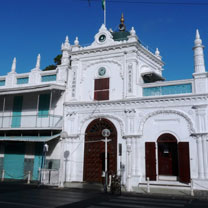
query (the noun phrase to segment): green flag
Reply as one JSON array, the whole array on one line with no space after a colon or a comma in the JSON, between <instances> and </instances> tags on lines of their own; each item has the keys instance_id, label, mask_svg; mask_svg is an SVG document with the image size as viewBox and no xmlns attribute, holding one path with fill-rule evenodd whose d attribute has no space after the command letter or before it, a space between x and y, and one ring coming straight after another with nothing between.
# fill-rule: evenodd
<instances>
[{"instance_id":1,"label":"green flag","mask_svg":"<svg viewBox=\"0 0 208 208\"><path fill-rule=\"evenodd\" d=\"M105 0L102 0L102 7L104 11L105 9Z\"/></svg>"}]
</instances>

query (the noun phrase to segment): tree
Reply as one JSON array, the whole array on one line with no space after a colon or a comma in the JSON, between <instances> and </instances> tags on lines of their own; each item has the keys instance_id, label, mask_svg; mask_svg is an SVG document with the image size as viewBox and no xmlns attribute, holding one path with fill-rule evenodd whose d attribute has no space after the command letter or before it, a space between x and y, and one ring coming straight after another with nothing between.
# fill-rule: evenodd
<instances>
[{"instance_id":1,"label":"tree","mask_svg":"<svg viewBox=\"0 0 208 208\"><path fill-rule=\"evenodd\" d=\"M48 66L43 69L43 71L54 70L56 69L57 65L60 65L61 63L62 54L58 54L60 55L57 55L54 59L55 66L54 64Z\"/></svg>"}]
</instances>

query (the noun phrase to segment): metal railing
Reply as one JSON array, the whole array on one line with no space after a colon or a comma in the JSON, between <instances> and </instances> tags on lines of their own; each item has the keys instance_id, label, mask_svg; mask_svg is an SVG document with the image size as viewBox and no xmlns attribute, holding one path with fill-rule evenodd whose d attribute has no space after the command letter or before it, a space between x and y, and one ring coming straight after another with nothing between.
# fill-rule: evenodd
<instances>
[{"instance_id":1,"label":"metal railing","mask_svg":"<svg viewBox=\"0 0 208 208\"><path fill-rule=\"evenodd\" d=\"M62 128L63 118L64 117L56 115L52 115L48 114L50 115L21 115L13 116L0 116L0 128Z\"/></svg>"},{"instance_id":2,"label":"metal railing","mask_svg":"<svg viewBox=\"0 0 208 208\"><path fill-rule=\"evenodd\" d=\"M41 169L40 172L40 176L41 184L48 185L58 185L59 183L59 170L55 169Z\"/></svg>"}]
</instances>

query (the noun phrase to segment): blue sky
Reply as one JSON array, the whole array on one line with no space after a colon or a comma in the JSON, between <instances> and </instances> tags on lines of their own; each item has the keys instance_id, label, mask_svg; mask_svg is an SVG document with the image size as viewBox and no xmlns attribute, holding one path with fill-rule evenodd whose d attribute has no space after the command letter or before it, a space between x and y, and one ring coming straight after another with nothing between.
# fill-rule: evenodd
<instances>
[{"instance_id":1,"label":"blue sky","mask_svg":"<svg viewBox=\"0 0 208 208\"><path fill-rule=\"evenodd\" d=\"M78 36L81 45L87 45L93 42L94 36L98 31L103 21L103 11L101 5L101 0L92 0L90 7L87 1L81 0L1 0L0 9L0 75L5 75L10 71L13 57L17 57L17 72L20 73L28 72L35 67L37 54L41 53L41 68L45 68L48 64L53 64L53 59L56 55L61 53L60 49L61 43L63 43L67 34L72 45L76 36ZM121 13L123 12L127 29L134 27L141 42L151 50L154 51L157 46L165 63L163 74L167 80L183 79L192 78L193 69L193 53L192 49L196 30L198 27L205 49L205 65L207 61L208 39L208 28L207 24L208 18L208 0L144 0L142 1L161 2L186 2L190 3L195 2L207 3L207 5L147 4L135 3L143 0L111 0L107 1L107 27L116 30L119 24Z\"/></svg>"}]
</instances>

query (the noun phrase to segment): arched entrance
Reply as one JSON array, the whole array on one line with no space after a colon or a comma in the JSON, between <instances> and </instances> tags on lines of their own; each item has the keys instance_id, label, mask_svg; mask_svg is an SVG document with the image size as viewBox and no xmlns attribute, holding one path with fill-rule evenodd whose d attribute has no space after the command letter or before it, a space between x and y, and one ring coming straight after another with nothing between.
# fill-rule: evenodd
<instances>
[{"instance_id":1,"label":"arched entrance","mask_svg":"<svg viewBox=\"0 0 208 208\"><path fill-rule=\"evenodd\" d=\"M158 175L158 179L165 180L173 180L171 179L177 180L184 183L190 183L190 165L189 146L189 142L177 142L177 139L172 135L167 133L162 135L157 139L158 153L158 171L157 173L156 160L156 143L154 142L145 142L145 152L146 178L150 178L149 179L154 181L157 177L156 176Z\"/></svg>"},{"instance_id":2,"label":"arched entrance","mask_svg":"<svg viewBox=\"0 0 208 208\"><path fill-rule=\"evenodd\" d=\"M158 174L164 176L178 176L178 146L176 138L173 135L169 134L164 134L160 136L157 141L158 145Z\"/></svg>"},{"instance_id":3,"label":"arched entrance","mask_svg":"<svg viewBox=\"0 0 208 208\"><path fill-rule=\"evenodd\" d=\"M84 163L84 171L83 180L87 182L102 182L102 176L103 172L105 169L105 143L101 141L103 138L102 133L101 135L102 130L106 128L110 130L111 134L108 138L112 140L108 143L108 172L111 173L116 173L117 171L117 132L115 127L112 122L108 120L103 118L99 118L91 122L88 126L85 133L86 134L85 139Z\"/></svg>"}]
</instances>

